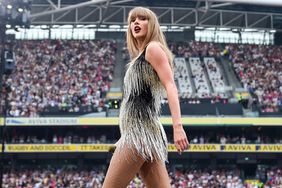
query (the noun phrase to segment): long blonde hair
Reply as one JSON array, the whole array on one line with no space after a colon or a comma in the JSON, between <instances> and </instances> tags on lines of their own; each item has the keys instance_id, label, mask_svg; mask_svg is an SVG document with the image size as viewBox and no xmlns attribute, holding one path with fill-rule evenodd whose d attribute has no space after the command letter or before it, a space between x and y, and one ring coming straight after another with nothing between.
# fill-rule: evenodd
<instances>
[{"instance_id":1,"label":"long blonde hair","mask_svg":"<svg viewBox=\"0 0 282 188\"><path fill-rule=\"evenodd\" d=\"M163 33L160 28L160 24L159 23L156 15L154 12L147 8L141 7L135 7L129 12L128 19L127 40L127 47L129 52L132 59L136 58L139 54L140 52L137 43L137 41L133 36L130 26L131 20L139 16L144 16L147 20L148 18L148 29L147 34L143 43L141 47L142 52L145 48L149 43L149 42L154 41L158 42L164 51L167 56L169 62L172 68L172 63L173 59L172 54L168 48L165 37Z\"/></svg>"}]
</instances>

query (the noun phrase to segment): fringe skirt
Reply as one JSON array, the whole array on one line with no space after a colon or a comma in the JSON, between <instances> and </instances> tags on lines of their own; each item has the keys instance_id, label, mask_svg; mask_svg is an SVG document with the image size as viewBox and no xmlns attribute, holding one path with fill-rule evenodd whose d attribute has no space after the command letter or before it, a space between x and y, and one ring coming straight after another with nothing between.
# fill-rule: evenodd
<instances>
[{"instance_id":1,"label":"fringe skirt","mask_svg":"<svg viewBox=\"0 0 282 188\"><path fill-rule=\"evenodd\" d=\"M159 120L158 116L154 110L148 106L142 106L147 103L141 101L137 102L136 100L132 102L122 103L120 111L120 127L121 137L117 144L118 152L122 152L124 147L131 149L132 153L132 157L139 155L146 161L153 161L160 160L164 162L168 162L167 157L168 153L167 148L167 138L163 127Z\"/></svg>"}]
</instances>

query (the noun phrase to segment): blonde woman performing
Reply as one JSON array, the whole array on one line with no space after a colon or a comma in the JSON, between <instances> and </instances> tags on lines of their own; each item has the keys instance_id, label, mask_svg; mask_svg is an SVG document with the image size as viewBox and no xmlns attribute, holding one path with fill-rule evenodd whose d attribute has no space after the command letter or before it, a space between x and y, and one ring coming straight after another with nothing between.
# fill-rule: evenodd
<instances>
[{"instance_id":1,"label":"blonde woman performing","mask_svg":"<svg viewBox=\"0 0 282 188\"><path fill-rule=\"evenodd\" d=\"M127 43L127 47L131 56L132 60L128 65L127 71L124 78L124 95L120 110L120 125L121 137L117 144L116 149L111 160L104 182L103 188L125 188L135 176L138 173L148 188L167 188L171 187L169 177L165 165L165 161L167 161L167 139L162 125L159 120L160 109L163 96L166 92L173 123L173 134L175 145L179 153L188 148L189 143L181 121L181 115L177 90L176 86L174 82L172 64L172 55L168 48L163 34L156 16L151 10L141 7L136 7L129 12L128 20Z\"/></svg>"}]
</instances>

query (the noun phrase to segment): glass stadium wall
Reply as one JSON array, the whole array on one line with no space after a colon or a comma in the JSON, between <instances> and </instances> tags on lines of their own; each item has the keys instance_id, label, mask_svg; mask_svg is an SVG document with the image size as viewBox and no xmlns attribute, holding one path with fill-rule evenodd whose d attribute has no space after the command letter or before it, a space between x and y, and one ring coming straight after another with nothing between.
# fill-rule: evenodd
<instances>
[{"instance_id":1,"label":"glass stadium wall","mask_svg":"<svg viewBox=\"0 0 282 188\"><path fill-rule=\"evenodd\" d=\"M257 44L274 44L274 33L270 32L260 31L237 32L231 31L223 31L203 30L196 30L195 33L195 40L198 41L205 42L226 43L236 43Z\"/></svg>"},{"instance_id":2,"label":"glass stadium wall","mask_svg":"<svg viewBox=\"0 0 282 188\"><path fill-rule=\"evenodd\" d=\"M33 26L29 29L21 29L17 32L13 30L7 30L7 34L15 34L15 38L21 40L26 39L30 40L51 39L73 39L77 40L84 39L94 39L98 38L96 34L99 32L117 32L124 33L126 30L126 28L117 29L105 28L88 28L85 25L84 28L73 28L73 26L69 25L58 26L54 25L50 29L46 26ZM247 31L240 31L242 32L234 31L224 31L222 27L222 29L210 28L205 28L207 29L195 30L194 35L196 41L208 42L223 43L236 43L259 44L274 44L274 31L257 30ZM165 30L165 32L174 32L176 31ZM183 32L182 30L177 32ZM182 41L186 39L184 38Z\"/></svg>"}]
</instances>

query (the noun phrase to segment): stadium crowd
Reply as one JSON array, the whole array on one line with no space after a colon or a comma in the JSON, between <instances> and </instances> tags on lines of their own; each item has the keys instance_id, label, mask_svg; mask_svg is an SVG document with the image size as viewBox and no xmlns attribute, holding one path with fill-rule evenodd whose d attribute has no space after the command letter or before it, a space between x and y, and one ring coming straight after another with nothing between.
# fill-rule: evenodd
<instances>
[{"instance_id":1,"label":"stadium crowd","mask_svg":"<svg viewBox=\"0 0 282 188\"><path fill-rule=\"evenodd\" d=\"M75 133L67 130L65 134L58 133L53 135L38 135L34 133L32 135L28 134L28 135L18 133L14 131L11 135L9 135L7 139L7 143L16 144L72 144L70 143L79 144L104 144L115 143L117 140L108 135L104 134L96 135L98 134L87 134L87 135L77 132ZM219 132L215 133L209 132L209 134L207 135L200 133L197 134L190 131L189 138L191 144L282 144L282 139L281 135L260 134L256 133L248 134L239 133L235 134L226 133L224 134ZM169 143L173 143L173 138L171 133L167 133Z\"/></svg>"},{"instance_id":2,"label":"stadium crowd","mask_svg":"<svg viewBox=\"0 0 282 188\"><path fill-rule=\"evenodd\" d=\"M210 43L194 41L189 41L191 42L183 42L179 43L173 42L169 42L169 47L173 54L177 57L182 57L186 58L193 57L212 57L219 58L220 56L220 50L216 44L214 43Z\"/></svg>"},{"instance_id":3,"label":"stadium crowd","mask_svg":"<svg viewBox=\"0 0 282 188\"><path fill-rule=\"evenodd\" d=\"M110 87L110 83L113 78L113 69L115 64L116 42L108 40L85 41L85 40L76 41L68 40L44 40L40 41L18 41L15 46L16 60L16 69L10 74L5 75L4 82L8 91L8 115L14 117L22 116L23 117L38 117L40 113L53 108L56 110L66 112L78 112L84 107L97 108L98 111L101 111L105 105L105 96Z\"/></svg>"},{"instance_id":4,"label":"stadium crowd","mask_svg":"<svg viewBox=\"0 0 282 188\"><path fill-rule=\"evenodd\" d=\"M281 46L252 45L240 45L230 44L225 47L228 51L229 57L233 64L234 69L240 79L243 86L247 90L252 94L257 97L262 112L277 112L282 111L282 61L281 52L282 54Z\"/></svg>"},{"instance_id":5,"label":"stadium crowd","mask_svg":"<svg viewBox=\"0 0 282 188\"><path fill-rule=\"evenodd\" d=\"M216 144L282 144L282 138L276 137L266 136L262 136L258 135L251 138L252 137L242 135L238 136L232 135L228 135L230 134L224 135L222 134L217 136L215 141L208 136L191 136L191 140L190 143L197 144L211 144L209 143Z\"/></svg>"},{"instance_id":6,"label":"stadium crowd","mask_svg":"<svg viewBox=\"0 0 282 188\"><path fill-rule=\"evenodd\" d=\"M113 69L115 62L115 55L117 46L115 41L93 41L49 40L35 41L32 40L28 41L18 41L15 46L16 58L16 68L11 75L4 75L4 83L7 85L3 88L2 103L0 110L0 114L6 104L4 99L7 94L8 104L8 116L13 117L35 117L39 116L44 112L89 112L93 112L101 111L107 105L104 97L110 86L110 82L113 78ZM169 47L176 56L185 57L220 57L220 52L216 44L191 41L193 42L175 43L170 43ZM183 77L183 82L178 84L184 84L186 88L189 86L189 91L184 91L179 94L182 99L187 98L194 97L198 95L204 98L217 97L220 95L208 93L202 96L202 94L197 94L197 91L201 91L200 85L197 89L196 93L192 95L192 87L191 83L187 86L189 78L188 71L185 71ZM129 56L127 50L123 48L122 53L123 60L128 62ZM196 77L202 79L205 73L201 71ZM191 78L197 79L193 75ZM207 83L204 87L207 89ZM177 75L178 69L175 70Z\"/></svg>"},{"instance_id":7,"label":"stadium crowd","mask_svg":"<svg viewBox=\"0 0 282 188\"><path fill-rule=\"evenodd\" d=\"M276 188L274 187L278 188L282 187L282 168L271 168L273 169L268 169L266 172L267 181L266 182L264 188Z\"/></svg>"},{"instance_id":8,"label":"stadium crowd","mask_svg":"<svg viewBox=\"0 0 282 188\"><path fill-rule=\"evenodd\" d=\"M60 188L100 188L102 185L104 174L103 172L99 171L98 172L94 170L93 171L79 170L80 171L72 170L60 170L62 169L50 170L35 169L31 170L19 170L10 172L3 175L3 183L2 187L5 188Z\"/></svg>"},{"instance_id":9,"label":"stadium crowd","mask_svg":"<svg viewBox=\"0 0 282 188\"><path fill-rule=\"evenodd\" d=\"M52 137L34 136L36 135L30 136L21 135L19 136L15 135L10 139L8 139L8 143L17 144L30 144L34 143L39 144L70 144L72 143L77 144L81 143L88 144L102 144L111 143L115 143L116 140L112 139L107 139L106 135L92 136L83 136L75 134L70 134L62 135L58 134L60 135L55 135Z\"/></svg>"},{"instance_id":10,"label":"stadium crowd","mask_svg":"<svg viewBox=\"0 0 282 188\"><path fill-rule=\"evenodd\" d=\"M41 169L33 169L6 171L4 175L2 187L5 188L58 188L56 187L65 188L101 188L105 175L104 170L65 169L61 169L56 169L45 170ZM257 177L257 181L261 182L259 185L249 181L245 181L239 169L234 169L230 170L226 169L216 169L210 170L204 169L193 169L169 171L169 174L172 188L206 188L210 187L223 188L275 188L282 187L281 168L269 169L265 171L266 180L262 181ZM138 174L130 183L127 188L145 188L145 186Z\"/></svg>"},{"instance_id":11,"label":"stadium crowd","mask_svg":"<svg viewBox=\"0 0 282 188\"><path fill-rule=\"evenodd\" d=\"M102 171L90 170L91 171L83 170L63 170L59 169L55 170L40 170L21 170L10 172L4 174L3 188L9 188L13 187L18 188L45 188L43 187L55 188L59 187L64 188L70 187L71 188L100 188L102 184L105 175ZM217 186L215 187L222 187L237 188L242 187L242 181L238 174L234 174L233 171L228 171L214 170L210 172L198 170L193 170L185 172L177 171L173 173L171 172L169 173L171 181L172 188L182 188L189 187L193 188ZM140 178L137 175L129 184L128 188L144 188L145 186Z\"/></svg>"},{"instance_id":12,"label":"stadium crowd","mask_svg":"<svg viewBox=\"0 0 282 188\"><path fill-rule=\"evenodd\" d=\"M15 70L10 74L4 75L3 82L5 86L2 91L1 112L5 103L2 97L7 98L8 106L8 116L15 117L36 117L45 112L98 112L103 110L107 106L105 96L110 87L110 83L113 79L113 71L117 46L116 42L109 40L82 41L64 40L44 40L40 41L18 41L15 46L16 62ZM250 45L240 45L230 44L225 47L230 59L233 63L234 69L245 88L253 95L257 97L261 107L261 112L278 112L282 110L282 67L280 54L282 49L278 46ZM221 57L219 46L214 43L207 43L192 41L183 43L170 42L169 47L175 56L185 60L180 59L178 64L175 69L176 80L179 85L180 96L182 99L189 98L218 98L228 99L228 94L222 90L226 86L224 82L224 77L221 73L220 67L216 62ZM190 67L198 70L197 72L193 71L191 76L189 70L185 68L186 62L191 63ZM127 52L122 50L124 60L128 59ZM201 61L199 65L195 63L195 57ZM204 57L210 57L205 61Z\"/></svg>"}]
</instances>

